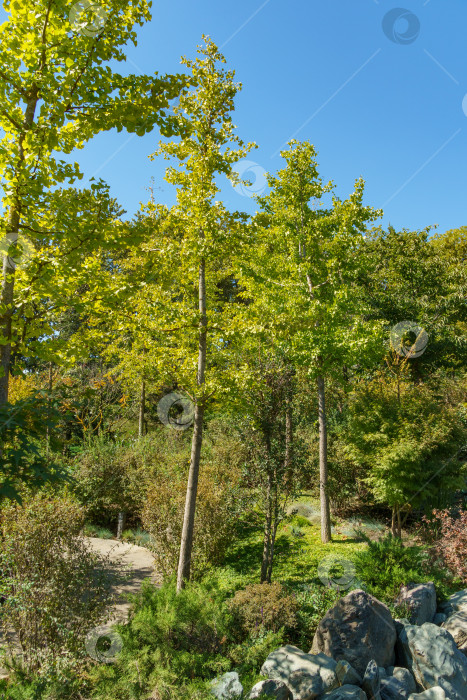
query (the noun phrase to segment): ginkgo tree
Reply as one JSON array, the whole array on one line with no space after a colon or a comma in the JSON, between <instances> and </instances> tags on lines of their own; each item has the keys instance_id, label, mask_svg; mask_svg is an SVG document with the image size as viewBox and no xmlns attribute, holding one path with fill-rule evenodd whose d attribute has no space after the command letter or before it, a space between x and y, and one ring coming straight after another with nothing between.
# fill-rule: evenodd
<instances>
[{"instance_id":1,"label":"ginkgo tree","mask_svg":"<svg viewBox=\"0 0 467 700\"><path fill-rule=\"evenodd\" d=\"M141 25L150 18L150 2L143 0L128 3L123 0L103 0L96 5L65 0L8 0L3 4L9 18L0 26L0 177L3 211L0 221L0 241L3 261L0 308L0 404L7 401L15 307L15 266L10 263L30 246L35 250L37 235L30 221L47 206L47 196L56 186L82 177L78 165L59 158L58 153L69 154L100 132L115 127L119 130L126 129L141 135L150 131L156 123L169 134L173 132L173 124L164 109L179 92L185 80L180 76L122 75L112 70L109 61L125 62L124 46L130 41L136 44L135 26Z\"/></svg>"},{"instance_id":2,"label":"ginkgo tree","mask_svg":"<svg viewBox=\"0 0 467 700\"><path fill-rule=\"evenodd\" d=\"M178 572L177 585L179 591L189 578L194 527L198 479L203 435L203 419L209 402L233 391L236 379L235 340L231 325L232 315L230 303L223 293L225 281L235 279L234 263L245 240L245 214L231 213L216 199L220 186L220 175L235 177L231 166L244 157L252 146L243 143L236 135L231 113L234 109L234 99L241 86L234 81L234 73L221 68L225 60L211 39L204 37L205 43L199 50L196 60L183 59L183 63L191 72L192 88L184 90L174 111L179 130L183 135L181 139L161 144L157 153L175 161L176 167L167 167L166 180L176 187L176 204L167 212L163 226L159 226L154 235L152 261L158 276L158 284L148 286L148 298L158 325L158 341L151 351L160 378L184 390L194 403L193 435Z\"/></svg>"},{"instance_id":3,"label":"ginkgo tree","mask_svg":"<svg viewBox=\"0 0 467 700\"><path fill-rule=\"evenodd\" d=\"M357 274L359 269L358 246L367 223L377 218L381 213L363 204L364 182L357 179L353 193L343 202L335 195L333 182L324 184L319 176L315 149L310 143L291 140L288 149L281 152L286 167L267 177L270 193L258 199L261 210L255 217L254 226L255 243L254 254L242 262L242 273L238 281L244 289L244 296L252 302L243 311L245 327L250 327L255 335L266 334L293 366L302 371L315 383L318 402L321 521L321 535L324 543L331 540L330 508L328 495L327 438L325 387L326 377L341 371L344 365L351 366L361 358L384 350L378 323L367 323L363 317L364 303L357 285ZM326 198L331 200L325 207Z\"/></svg>"}]
</instances>

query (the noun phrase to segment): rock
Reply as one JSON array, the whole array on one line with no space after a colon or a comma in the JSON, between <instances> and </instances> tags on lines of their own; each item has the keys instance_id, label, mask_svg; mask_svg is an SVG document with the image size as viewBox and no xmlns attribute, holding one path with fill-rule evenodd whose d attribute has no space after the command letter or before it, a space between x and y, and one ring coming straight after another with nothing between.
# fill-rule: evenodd
<instances>
[{"instance_id":1,"label":"rock","mask_svg":"<svg viewBox=\"0 0 467 700\"><path fill-rule=\"evenodd\" d=\"M359 673L353 668L349 662L344 660L340 660L337 664L335 671L336 675L341 686L351 684L349 685L354 685L361 686L362 680L363 680Z\"/></svg>"},{"instance_id":2,"label":"rock","mask_svg":"<svg viewBox=\"0 0 467 700\"><path fill-rule=\"evenodd\" d=\"M407 690L408 694L415 693L417 689L416 684L414 677L410 671L406 668L400 667L395 667L393 670L392 677L397 679Z\"/></svg>"},{"instance_id":3,"label":"rock","mask_svg":"<svg viewBox=\"0 0 467 700\"><path fill-rule=\"evenodd\" d=\"M320 700L367 700L366 693L359 687L355 685L347 684L331 692L325 694L321 696Z\"/></svg>"},{"instance_id":4,"label":"rock","mask_svg":"<svg viewBox=\"0 0 467 700\"><path fill-rule=\"evenodd\" d=\"M442 623L446 621L447 617L448 616L444 613L437 612L434 616L433 621L432 619L433 624L435 624L439 626L443 624Z\"/></svg>"},{"instance_id":5,"label":"rock","mask_svg":"<svg viewBox=\"0 0 467 700\"><path fill-rule=\"evenodd\" d=\"M293 700L314 700L323 695L323 683L321 677L317 674L305 673L301 671L294 671L289 676L287 684L292 694Z\"/></svg>"},{"instance_id":6,"label":"rock","mask_svg":"<svg viewBox=\"0 0 467 700\"><path fill-rule=\"evenodd\" d=\"M374 660L370 660L365 671L362 684L361 685L367 696L368 700L380 700L380 675L378 666Z\"/></svg>"},{"instance_id":7,"label":"rock","mask_svg":"<svg viewBox=\"0 0 467 700\"><path fill-rule=\"evenodd\" d=\"M412 672L418 685L423 689L429 689L435 686L440 686L450 700L467 700L467 658L457 648L451 635L446 630L431 623L426 623L421 626L405 626L398 639L398 650L403 662Z\"/></svg>"},{"instance_id":8,"label":"rock","mask_svg":"<svg viewBox=\"0 0 467 700\"><path fill-rule=\"evenodd\" d=\"M439 608L442 614L446 614L447 619L443 622L443 627L451 633L458 648L467 656L467 588L455 593L446 601L440 604Z\"/></svg>"},{"instance_id":9,"label":"rock","mask_svg":"<svg viewBox=\"0 0 467 700\"><path fill-rule=\"evenodd\" d=\"M446 614L448 616L458 611L463 611L467 610L467 588L452 594L449 599L440 603L439 607L439 611Z\"/></svg>"},{"instance_id":10,"label":"rock","mask_svg":"<svg viewBox=\"0 0 467 700\"><path fill-rule=\"evenodd\" d=\"M431 582L423 584L410 584L402 587L398 597L395 602L398 605L404 605L408 607L409 613L409 623L416 625L421 625L427 622L432 622L434 616L436 612L436 592L434 584Z\"/></svg>"},{"instance_id":11,"label":"rock","mask_svg":"<svg viewBox=\"0 0 467 700\"><path fill-rule=\"evenodd\" d=\"M417 694L412 694L409 696L409 700L446 700L446 695L443 689L439 686L435 686L422 692Z\"/></svg>"},{"instance_id":12,"label":"rock","mask_svg":"<svg viewBox=\"0 0 467 700\"><path fill-rule=\"evenodd\" d=\"M293 696L290 690L286 684L279 680L268 679L270 680L261 681L252 688L248 696L248 700L255 700L255 699L263 696L269 698L273 698L276 700L292 700Z\"/></svg>"},{"instance_id":13,"label":"rock","mask_svg":"<svg viewBox=\"0 0 467 700\"><path fill-rule=\"evenodd\" d=\"M445 629L451 634L458 649L467 656L467 611L458 611L449 616L442 626Z\"/></svg>"},{"instance_id":14,"label":"rock","mask_svg":"<svg viewBox=\"0 0 467 700\"><path fill-rule=\"evenodd\" d=\"M382 700L407 700L409 696L409 692L401 682L397 678L391 677L381 678L381 684L380 693Z\"/></svg>"},{"instance_id":15,"label":"rock","mask_svg":"<svg viewBox=\"0 0 467 700\"><path fill-rule=\"evenodd\" d=\"M385 605L363 590L358 589L352 591L346 596L340 599L334 607L329 610L320 622L314 637L311 653L323 652L327 655L337 660L347 660L362 677L370 660L374 659L378 666L386 667L394 664L395 658L394 649L396 638L396 630L389 610Z\"/></svg>"},{"instance_id":16,"label":"rock","mask_svg":"<svg viewBox=\"0 0 467 700\"><path fill-rule=\"evenodd\" d=\"M335 671L338 662L323 653L313 654L307 654L296 647L291 645L286 645L269 654L261 669L261 674L267 678L280 680L288 685L295 699L298 692L303 691L294 688L301 688L308 684L317 693L314 697L338 686L338 680ZM308 676L315 679L312 685L309 677L300 680L300 676Z\"/></svg>"},{"instance_id":17,"label":"rock","mask_svg":"<svg viewBox=\"0 0 467 700\"><path fill-rule=\"evenodd\" d=\"M238 673L234 672L229 672L213 680L211 684L211 693L219 700L232 700L236 698L241 698L243 694L243 687L239 679Z\"/></svg>"}]
</instances>

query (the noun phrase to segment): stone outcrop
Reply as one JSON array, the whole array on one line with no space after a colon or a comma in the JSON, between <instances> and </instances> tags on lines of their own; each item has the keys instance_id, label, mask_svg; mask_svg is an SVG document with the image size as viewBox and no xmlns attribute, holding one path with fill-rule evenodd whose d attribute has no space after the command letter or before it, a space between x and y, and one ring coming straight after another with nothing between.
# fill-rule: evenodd
<instances>
[{"instance_id":1,"label":"stone outcrop","mask_svg":"<svg viewBox=\"0 0 467 700\"><path fill-rule=\"evenodd\" d=\"M311 653L322 652L338 661L346 660L363 676L369 662L374 659L378 666L386 667L394 664L395 657L394 650L396 639L396 632L389 608L372 596L359 588L338 601L336 605L328 611L319 624L313 642Z\"/></svg>"},{"instance_id":2,"label":"stone outcrop","mask_svg":"<svg viewBox=\"0 0 467 700\"><path fill-rule=\"evenodd\" d=\"M427 690L437 686L442 688L449 700L467 700L467 657L458 650L449 632L431 623L426 623L421 626L405 625L400 633L398 641L398 651L404 663L412 672L421 690Z\"/></svg>"},{"instance_id":3,"label":"stone outcrop","mask_svg":"<svg viewBox=\"0 0 467 700\"><path fill-rule=\"evenodd\" d=\"M435 585L430 582L423 584L409 584L402 587L399 595L395 602L398 605L403 605L407 606L409 612L408 617L411 624L417 625L421 625L427 622L432 622L437 609Z\"/></svg>"}]
</instances>

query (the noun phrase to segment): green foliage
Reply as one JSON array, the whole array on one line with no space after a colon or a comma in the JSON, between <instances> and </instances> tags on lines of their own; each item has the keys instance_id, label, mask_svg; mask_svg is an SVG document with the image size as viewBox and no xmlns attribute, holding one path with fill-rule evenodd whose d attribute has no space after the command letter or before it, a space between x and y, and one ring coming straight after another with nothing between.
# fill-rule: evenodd
<instances>
[{"instance_id":1,"label":"green foliage","mask_svg":"<svg viewBox=\"0 0 467 700\"><path fill-rule=\"evenodd\" d=\"M414 385L404 376L393 379L382 374L371 381L355 386L350 402L347 438L348 452L353 460L366 469L366 481L378 502L397 508L440 505L458 488L464 484L464 478L457 454L467 435L467 431L457 405L452 406L440 397L436 389L427 384Z\"/></svg>"},{"instance_id":2,"label":"green foliage","mask_svg":"<svg viewBox=\"0 0 467 700\"><path fill-rule=\"evenodd\" d=\"M245 589L237 591L229 603L229 608L232 612L239 627L244 633L253 636L269 631L276 632L283 628L290 630L296 626L298 605L296 599L288 594L279 582L249 585Z\"/></svg>"},{"instance_id":3,"label":"green foliage","mask_svg":"<svg viewBox=\"0 0 467 700\"><path fill-rule=\"evenodd\" d=\"M38 671L41 676L49 679L58 678L84 654L84 638L88 631L99 623L107 606L111 601L108 578L104 572L105 559L90 552L80 535L83 524L83 513L77 504L69 498L56 498L43 493L24 501L24 507L13 504L3 505L0 511L0 536L2 547L0 555L0 592L6 598L0 609L2 624L6 629L12 628L21 642L25 668L29 671Z\"/></svg>"},{"instance_id":4,"label":"green foliage","mask_svg":"<svg viewBox=\"0 0 467 700\"><path fill-rule=\"evenodd\" d=\"M419 546L404 546L402 540L389 534L377 541L370 540L362 531L360 535L366 542L368 547L355 555L355 561L357 576L364 584L369 592L377 598L388 604L393 604L401 586L410 583L421 583L429 581L433 581L440 595L446 591L447 578L439 568L430 568L427 548Z\"/></svg>"},{"instance_id":5,"label":"green foliage","mask_svg":"<svg viewBox=\"0 0 467 700\"><path fill-rule=\"evenodd\" d=\"M199 576L209 564L219 563L231 541L233 531L242 508L243 499L241 491L239 471L235 471L234 465L230 459L228 463L203 463L198 484L198 503L195 521L196 534L192 559L193 572ZM151 537L150 547L154 555L157 568L167 574L173 573L177 569L186 493L186 469L164 468L161 464L158 469L155 484L149 488L142 513L142 524Z\"/></svg>"},{"instance_id":6,"label":"green foliage","mask_svg":"<svg viewBox=\"0 0 467 700\"><path fill-rule=\"evenodd\" d=\"M138 516L151 475L151 469L147 467L147 462L152 462L158 449L157 440L112 440L101 434L87 440L84 448L76 457L73 475L75 480L74 489L76 496L85 509L88 517L95 522L114 526L119 512L123 511L130 516Z\"/></svg>"},{"instance_id":7,"label":"green foliage","mask_svg":"<svg viewBox=\"0 0 467 700\"><path fill-rule=\"evenodd\" d=\"M25 487L36 488L48 482L56 483L68 479L67 474L60 465L54 464L52 459L44 453L44 445L48 429L50 430L53 424L52 417L57 415L55 409L46 398L39 394L17 401L14 405L8 404L0 405L0 501L5 498L14 499L21 503L21 489Z\"/></svg>"},{"instance_id":8,"label":"green foliage","mask_svg":"<svg viewBox=\"0 0 467 700\"><path fill-rule=\"evenodd\" d=\"M328 610L342 597L343 592L331 587L324 586L320 583L312 582L300 586L296 594L296 600L298 608L296 628L292 637L295 643L299 648L306 649L311 648L314 635L320 621Z\"/></svg>"},{"instance_id":9,"label":"green foliage","mask_svg":"<svg viewBox=\"0 0 467 700\"><path fill-rule=\"evenodd\" d=\"M161 697L174 697L173 690L183 693L183 685L195 678L208 679L229 669L231 663L225 654L231 639L231 618L221 600L211 597L200 584L190 584L177 595L174 584L168 581L159 589L145 581L140 595L135 601L134 613L129 624L119 629L123 640L123 649L112 669L98 669L96 676L98 689L93 697L106 697L105 692L111 693L112 697L128 698L157 688Z\"/></svg>"}]
</instances>

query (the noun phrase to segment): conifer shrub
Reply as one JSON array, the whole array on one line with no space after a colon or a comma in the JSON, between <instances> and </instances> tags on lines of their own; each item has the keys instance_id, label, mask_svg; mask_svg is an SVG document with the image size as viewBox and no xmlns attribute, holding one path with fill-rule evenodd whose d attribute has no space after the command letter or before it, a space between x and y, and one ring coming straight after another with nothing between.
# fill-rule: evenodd
<instances>
[{"instance_id":1,"label":"conifer shrub","mask_svg":"<svg viewBox=\"0 0 467 700\"><path fill-rule=\"evenodd\" d=\"M394 537L390 533L378 541L373 541L359 530L358 534L369 546L355 554L355 562L357 578L370 593L380 600L388 604L392 604L402 586L411 583L421 583L433 581L440 597L444 597L448 583L446 576L440 568L431 566L429 553L426 547L417 545L405 546L400 538Z\"/></svg>"},{"instance_id":2,"label":"conifer shrub","mask_svg":"<svg viewBox=\"0 0 467 700\"><path fill-rule=\"evenodd\" d=\"M296 627L297 621L298 603L295 596L289 594L285 588L278 582L273 583L253 584L237 592L229 602L229 607L233 614L236 621L244 634L253 636L261 634L267 631L277 632L283 628L290 630Z\"/></svg>"}]
</instances>

